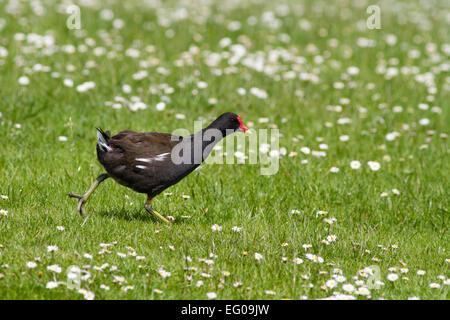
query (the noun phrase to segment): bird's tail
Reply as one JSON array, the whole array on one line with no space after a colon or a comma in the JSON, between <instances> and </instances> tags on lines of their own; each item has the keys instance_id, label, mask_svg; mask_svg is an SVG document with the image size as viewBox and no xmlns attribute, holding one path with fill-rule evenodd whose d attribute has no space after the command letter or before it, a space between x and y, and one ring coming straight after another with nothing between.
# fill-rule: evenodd
<instances>
[{"instance_id":1,"label":"bird's tail","mask_svg":"<svg viewBox=\"0 0 450 320\"><path fill-rule=\"evenodd\" d=\"M106 134L101 128L97 128L97 144L98 148L104 152L107 152L112 150L108 143L110 137L107 132Z\"/></svg>"}]
</instances>

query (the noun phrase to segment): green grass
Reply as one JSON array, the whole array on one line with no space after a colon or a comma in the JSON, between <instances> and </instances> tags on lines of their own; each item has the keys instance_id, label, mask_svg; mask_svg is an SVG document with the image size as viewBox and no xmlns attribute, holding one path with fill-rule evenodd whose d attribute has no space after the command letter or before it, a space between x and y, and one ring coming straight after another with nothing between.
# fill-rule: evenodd
<instances>
[{"instance_id":1,"label":"green grass","mask_svg":"<svg viewBox=\"0 0 450 320\"><path fill-rule=\"evenodd\" d=\"M68 266L84 266L91 276L80 287L95 294L95 299L207 299L206 292L217 292L217 299L312 299L328 297L335 292L345 293L342 284L366 285L369 280L357 271L375 265L385 286L370 290L370 298L401 299L416 297L423 299L448 299L449 254L448 112L449 90L449 40L445 18L449 11L443 2L432 8L421 7L417 1L381 2L381 30L358 28L365 25L367 3L356 8L345 1L326 3L288 1L289 12L285 14L271 2L247 2L188 6L186 19L162 23L179 5L174 1L164 2L163 8L148 8L139 1L109 1L115 17L124 21L123 29L114 29L110 20L100 19L101 8L81 7L82 36L66 27L67 14L59 13L58 1L44 1L45 15L36 14L26 2L18 17L6 11L7 3L1 3L0 45L9 53L0 59L0 194L9 198L0 200L0 208L9 212L0 218L0 299L83 299L83 295L61 283L56 289L46 289L48 281L65 282ZM159 225L143 210L144 197L107 179L87 202L87 220L76 214L76 201L65 196L68 192L82 193L103 170L95 158L96 126L114 132L123 130L171 132L181 127L192 131L194 119L205 118L205 124L227 110L239 114L245 123L253 122L255 131L277 125L282 135L279 146L298 155L281 157L276 175L260 176L260 165L205 165L177 184L155 199L154 206L161 213L177 218L171 227ZM215 67L206 65L204 54L230 52L218 44L225 37L247 46L247 54L231 70L226 57ZM275 68L274 74L256 71L241 62L258 51L265 58L277 51L286 57L266 64ZM119 111L104 103L118 97L138 96L149 108L134 112L124 105ZM17 39L19 33L53 36L54 44L43 48ZM347 280L333 289L323 287L338 267ZM416 67L419 75L429 73L433 83L420 83L414 74L402 74L402 67ZM281 26L273 30L261 21L263 13L273 11ZM319 158L300 152L302 147L318 150L321 143L327 144L326 157ZM379 65L398 68L399 74L390 80L376 70ZM86 81L95 81L95 89L77 93L76 86ZM164 84L175 89L173 93L151 92L148 88ZM268 99L261 99L248 93L253 86L267 91ZM85 44L86 52L65 53L60 50L62 45L72 45L81 50ZM357 45L359 38L373 39L377 46L364 48ZM164 95L171 98L162 113L154 108ZM317 74L317 82L299 80L299 73ZM307 252L323 257L324 263L315 263L304 257ZM140 53L139 59L126 56L125 51L134 46ZM231 21L241 21L241 29L232 32L227 28ZM46 269L53 263L63 267L60 275ZM379 161L381 170L371 171L366 162ZM332 233L338 238L327 246L320 242ZM132 78L141 69L149 73L142 81ZM361 168L353 171L348 164L355 159L361 161ZM50 68L49 72L32 71L36 63ZM398 40L392 47L384 41L392 33ZM359 75L347 75L349 66L358 66ZM342 105L342 112L328 111L327 105ZM385 135L396 130L400 136L388 142ZM172 274L164 279L158 272L160 265ZM414 48L422 54L415 60L407 54ZM95 47L105 47L106 55L95 56ZM398 273L399 279L391 283L387 278L388 273ZM18 79L26 74L30 84L18 85ZM73 79L73 88L62 85L65 78ZM302 20L311 23L308 31L299 27ZM102 255L100 243L113 243ZM113 283L114 276L124 276L125 283ZM247 23L248 16L258 17L255 26ZM205 81L209 87L198 90L196 82ZM288 43L279 40L283 32L291 37ZM131 94L121 91L124 84L132 86ZM46 252L49 245L59 246L58 252ZM294 71L295 79L285 79L286 71ZM352 123L340 125L337 120L348 117ZM335 82L344 82L344 89L334 89ZM156 68L165 67L171 74L163 75ZM425 127L418 123L424 117L431 121ZM330 225L322 220L333 217L338 221ZM146 259L138 260L127 252L135 252ZM301 265L291 262L296 256L304 260ZM211 230L215 223L223 228L218 233ZM419 103L428 103L428 111L418 108ZM324 57L323 64L313 61L317 55ZM174 117L177 112L187 116L183 121ZM248 91L243 97L236 92L241 87ZM395 114L392 107L403 106L403 111ZM110 265L102 271L93 269L106 263ZM36 261L36 268L27 268L28 261ZM330 39L338 39L338 46L330 46ZM208 98L217 98L217 104L208 104ZM341 135L349 135L349 141L339 141ZM214 260L212 265L202 262L201 258ZM439 283L441 288L430 288L429 283ZM174 32L172 39L166 36L168 28ZM349 98L349 104L341 104L340 98ZM268 123L258 123L262 117L270 118ZM255 252L264 255L259 261L254 258ZM329 172L332 166L340 168L338 173ZM416 275L417 270L426 270L425 276ZM223 75L214 75L213 68L221 70ZM58 136L67 136L67 142L58 141ZM242 227L241 232L233 232L232 226ZM101 283L110 287L109 292L100 288ZM316 215L321 209L329 212L323 216ZM181 58L185 66L174 65ZM312 244L306 252L302 244ZM135 288L124 292L127 284ZM415 11L422 18L414 20ZM295 57L305 57L303 64Z\"/></svg>"}]
</instances>

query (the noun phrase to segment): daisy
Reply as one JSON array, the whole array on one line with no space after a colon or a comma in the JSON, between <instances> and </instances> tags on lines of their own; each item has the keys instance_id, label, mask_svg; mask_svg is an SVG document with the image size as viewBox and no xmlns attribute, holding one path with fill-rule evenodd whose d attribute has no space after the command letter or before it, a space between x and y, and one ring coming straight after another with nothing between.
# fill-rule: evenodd
<instances>
[{"instance_id":1,"label":"daisy","mask_svg":"<svg viewBox=\"0 0 450 320\"><path fill-rule=\"evenodd\" d=\"M121 290L125 292L130 291L128 290L133 290L134 288L134 286L128 285L129 286L122 287Z\"/></svg>"},{"instance_id":2,"label":"daisy","mask_svg":"<svg viewBox=\"0 0 450 320\"><path fill-rule=\"evenodd\" d=\"M422 118L424 119L420 119L419 122L420 125L425 126L429 124L430 122L430 120L426 118Z\"/></svg>"},{"instance_id":3,"label":"daisy","mask_svg":"<svg viewBox=\"0 0 450 320\"><path fill-rule=\"evenodd\" d=\"M297 257L298 258L294 258L293 261L295 263L298 265L298 264L302 264L303 262L303 260L302 259Z\"/></svg>"},{"instance_id":4,"label":"daisy","mask_svg":"<svg viewBox=\"0 0 450 320\"><path fill-rule=\"evenodd\" d=\"M36 262L30 261L31 262L27 262L26 265L27 267L31 269L36 267L37 266Z\"/></svg>"},{"instance_id":5,"label":"daisy","mask_svg":"<svg viewBox=\"0 0 450 320\"><path fill-rule=\"evenodd\" d=\"M51 281L47 283L46 286L47 289L53 289L57 287L58 287L59 284L57 283L59 282Z\"/></svg>"},{"instance_id":6,"label":"daisy","mask_svg":"<svg viewBox=\"0 0 450 320\"><path fill-rule=\"evenodd\" d=\"M61 273L62 269L59 265L55 264L53 265L47 266L47 270L57 273Z\"/></svg>"},{"instance_id":7,"label":"daisy","mask_svg":"<svg viewBox=\"0 0 450 320\"><path fill-rule=\"evenodd\" d=\"M73 87L74 83L72 79L67 78L63 80L63 82L64 86L69 87Z\"/></svg>"},{"instance_id":8,"label":"daisy","mask_svg":"<svg viewBox=\"0 0 450 320\"><path fill-rule=\"evenodd\" d=\"M327 285L325 286L331 289L337 286L337 282L333 279L331 279L327 281L325 285Z\"/></svg>"},{"instance_id":9,"label":"daisy","mask_svg":"<svg viewBox=\"0 0 450 320\"><path fill-rule=\"evenodd\" d=\"M337 238L336 235L332 234L328 236L327 239L329 242L332 242L336 241Z\"/></svg>"},{"instance_id":10,"label":"daisy","mask_svg":"<svg viewBox=\"0 0 450 320\"><path fill-rule=\"evenodd\" d=\"M205 283L201 280L198 280L196 283L196 287L200 287Z\"/></svg>"},{"instance_id":11,"label":"daisy","mask_svg":"<svg viewBox=\"0 0 450 320\"><path fill-rule=\"evenodd\" d=\"M62 226L57 226L56 228L58 229L56 230L63 231L66 229Z\"/></svg>"},{"instance_id":12,"label":"daisy","mask_svg":"<svg viewBox=\"0 0 450 320\"><path fill-rule=\"evenodd\" d=\"M207 293L206 294L208 299L215 299L217 298L217 294L214 292L209 292Z\"/></svg>"},{"instance_id":13,"label":"daisy","mask_svg":"<svg viewBox=\"0 0 450 320\"><path fill-rule=\"evenodd\" d=\"M86 291L83 295L86 300L94 300L95 296L95 294L94 293L90 291Z\"/></svg>"},{"instance_id":14,"label":"daisy","mask_svg":"<svg viewBox=\"0 0 450 320\"><path fill-rule=\"evenodd\" d=\"M171 272L169 272L163 269L163 268L159 268L161 269L158 269L158 272L162 278L166 278L171 276Z\"/></svg>"},{"instance_id":15,"label":"daisy","mask_svg":"<svg viewBox=\"0 0 450 320\"><path fill-rule=\"evenodd\" d=\"M310 154L311 151L310 150L308 147L303 147L299 150L303 153L306 154Z\"/></svg>"},{"instance_id":16,"label":"daisy","mask_svg":"<svg viewBox=\"0 0 450 320\"><path fill-rule=\"evenodd\" d=\"M320 158L320 157L324 157L326 156L326 152L322 151L319 151L313 150L312 153L313 156Z\"/></svg>"},{"instance_id":17,"label":"daisy","mask_svg":"<svg viewBox=\"0 0 450 320\"><path fill-rule=\"evenodd\" d=\"M58 251L59 248L55 245L50 245L48 246L47 247L47 252L54 252Z\"/></svg>"},{"instance_id":18,"label":"daisy","mask_svg":"<svg viewBox=\"0 0 450 320\"><path fill-rule=\"evenodd\" d=\"M332 224L338 220L334 217L331 218L324 218L324 222L329 223L327 224Z\"/></svg>"},{"instance_id":19,"label":"daisy","mask_svg":"<svg viewBox=\"0 0 450 320\"><path fill-rule=\"evenodd\" d=\"M18 83L21 85L25 86L29 84L30 82L29 78L26 76L22 76L18 79Z\"/></svg>"},{"instance_id":20,"label":"daisy","mask_svg":"<svg viewBox=\"0 0 450 320\"><path fill-rule=\"evenodd\" d=\"M220 231L222 230L222 226L220 226L216 224L215 224L211 227L212 231Z\"/></svg>"},{"instance_id":21,"label":"daisy","mask_svg":"<svg viewBox=\"0 0 450 320\"><path fill-rule=\"evenodd\" d=\"M360 162L355 160L356 161L351 161L350 166L352 169L356 169L355 170L360 168L361 167L361 163Z\"/></svg>"},{"instance_id":22,"label":"daisy","mask_svg":"<svg viewBox=\"0 0 450 320\"><path fill-rule=\"evenodd\" d=\"M372 260L372 261L379 262L381 261L381 259L377 257L373 257Z\"/></svg>"},{"instance_id":23,"label":"daisy","mask_svg":"<svg viewBox=\"0 0 450 320\"><path fill-rule=\"evenodd\" d=\"M0 210L0 215L5 216L9 215L8 214L8 211L7 211L3 209Z\"/></svg>"},{"instance_id":24,"label":"daisy","mask_svg":"<svg viewBox=\"0 0 450 320\"><path fill-rule=\"evenodd\" d=\"M156 104L156 110L159 111L163 111L165 109L166 105L164 102L158 102L160 103Z\"/></svg>"},{"instance_id":25,"label":"daisy","mask_svg":"<svg viewBox=\"0 0 450 320\"><path fill-rule=\"evenodd\" d=\"M214 260L210 259L205 259L204 262L205 263L208 265L210 265L214 264Z\"/></svg>"},{"instance_id":26,"label":"daisy","mask_svg":"<svg viewBox=\"0 0 450 320\"><path fill-rule=\"evenodd\" d=\"M260 260L263 259L263 255L259 253L255 252L254 257L256 260Z\"/></svg>"},{"instance_id":27,"label":"daisy","mask_svg":"<svg viewBox=\"0 0 450 320\"><path fill-rule=\"evenodd\" d=\"M345 277L341 275L336 275L332 277L334 277L334 278L337 282L341 283L346 281L346 277Z\"/></svg>"},{"instance_id":28,"label":"daisy","mask_svg":"<svg viewBox=\"0 0 450 320\"><path fill-rule=\"evenodd\" d=\"M332 167L330 170L330 172L335 173L339 172L339 168L336 167Z\"/></svg>"},{"instance_id":29,"label":"daisy","mask_svg":"<svg viewBox=\"0 0 450 320\"><path fill-rule=\"evenodd\" d=\"M378 162L374 161L368 161L368 163L367 163L372 171L378 171L380 168L380 164Z\"/></svg>"},{"instance_id":30,"label":"daisy","mask_svg":"<svg viewBox=\"0 0 450 320\"><path fill-rule=\"evenodd\" d=\"M344 284L342 287L343 290L350 293L354 291L355 289L355 287L351 284L347 283L349 284Z\"/></svg>"},{"instance_id":31,"label":"daisy","mask_svg":"<svg viewBox=\"0 0 450 320\"><path fill-rule=\"evenodd\" d=\"M429 286L431 288L438 289L442 286L440 284L436 283L430 283Z\"/></svg>"},{"instance_id":32,"label":"daisy","mask_svg":"<svg viewBox=\"0 0 450 320\"><path fill-rule=\"evenodd\" d=\"M121 276L114 276L113 281L115 283L121 283L125 282L125 278Z\"/></svg>"},{"instance_id":33,"label":"daisy","mask_svg":"<svg viewBox=\"0 0 450 320\"><path fill-rule=\"evenodd\" d=\"M359 295L367 296L370 295L370 291L365 287L360 287L360 289L359 287L355 293Z\"/></svg>"},{"instance_id":34,"label":"daisy","mask_svg":"<svg viewBox=\"0 0 450 320\"><path fill-rule=\"evenodd\" d=\"M90 254L86 253L82 255L84 256L83 257L87 259L91 259L94 257Z\"/></svg>"},{"instance_id":35,"label":"daisy","mask_svg":"<svg viewBox=\"0 0 450 320\"><path fill-rule=\"evenodd\" d=\"M237 226L233 226L232 229L232 231L236 232L240 232L242 229L242 228Z\"/></svg>"},{"instance_id":36,"label":"daisy","mask_svg":"<svg viewBox=\"0 0 450 320\"><path fill-rule=\"evenodd\" d=\"M237 91L238 94L242 96L244 96L246 94L246 90L243 88L238 88Z\"/></svg>"},{"instance_id":37,"label":"daisy","mask_svg":"<svg viewBox=\"0 0 450 320\"><path fill-rule=\"evenodd\" d=\"M426 271L422 270L418 270L417 272L418 273L416 274L421 276L426 274Z\"/></svg>"},{"instance_id":38,"label":"daisy","mask_svg":"<svg viewBox=\"0 0 450 320\"><path fill-rule=\"evenodd\" d=\"M398 279L398 275L394 273L390 273L389 275L388 273L387 279L392 282L397 280Z\"/></svg>"}]
</instances>

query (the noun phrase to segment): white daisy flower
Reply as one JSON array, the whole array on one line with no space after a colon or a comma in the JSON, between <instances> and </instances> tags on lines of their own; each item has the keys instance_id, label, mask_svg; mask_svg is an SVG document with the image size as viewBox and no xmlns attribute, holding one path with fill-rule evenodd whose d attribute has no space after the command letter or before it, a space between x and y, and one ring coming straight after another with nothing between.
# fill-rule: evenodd
<instances>
[{"instance_id":1,"label":"white daisy flower","mask_svg":"<svg viewBox=\"0 0 450 320\"><path fill-rule=\"evenodd\" d=\"M393 273L389 273L391 274L388 274L387 279L392 282L397 280L399 278L397 274Z\"/></svg>"},{"instance_id":2,"label":"white daisy flower","mask_svg":"<svg viewBox=\"0 0 450 320\"><path fill-rule=\"evenodd\" d=\"M206 294L208 299L215 299L217 298L217 294L214 292L207 292Z\"/></svg>"},{"instance_id":3,"label":"white daisy flower","mask_svg":"<svg viewBox=\"0 0 450 320\"><path fill-rule=\"evenodd\" d=\"M379 163L375 161L368 161L368 163L367 163L371 170L374 171L378 171L380 168L380 163Z\"/></svg>"}]
</instances>

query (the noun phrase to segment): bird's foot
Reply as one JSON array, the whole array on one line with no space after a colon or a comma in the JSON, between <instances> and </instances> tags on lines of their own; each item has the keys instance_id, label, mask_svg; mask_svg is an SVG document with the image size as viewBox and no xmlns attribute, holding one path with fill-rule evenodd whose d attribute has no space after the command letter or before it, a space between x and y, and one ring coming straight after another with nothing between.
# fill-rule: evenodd
<instances>
[{"instance_id":1,"label":"bird's foot","mask_svg":"<svg viewBox=\"0 0 450 320\"><path fill-rule=\"evenodd\" d=\"M70 193L66 195L70 196L69 197L78 199L77 212L81 215L85 217L86 216L86 212L85 211L84 206L87 200L87 196L86 198L85 195L79 196L81 195L77 195Z\"/></svg>"},{"instance_id":2,"label":"bird's foot","mask_svg":"<svg viewBox=\"0 0 450 320\"><path fill-rule=\"evenodd\" d=\"M155 210L152 207L152 206L148 204L150 203L146 203L144 206L144 208L156 218L162 222L169 224L171 224L171 222Z\"/></svg>"}]
</instances>

